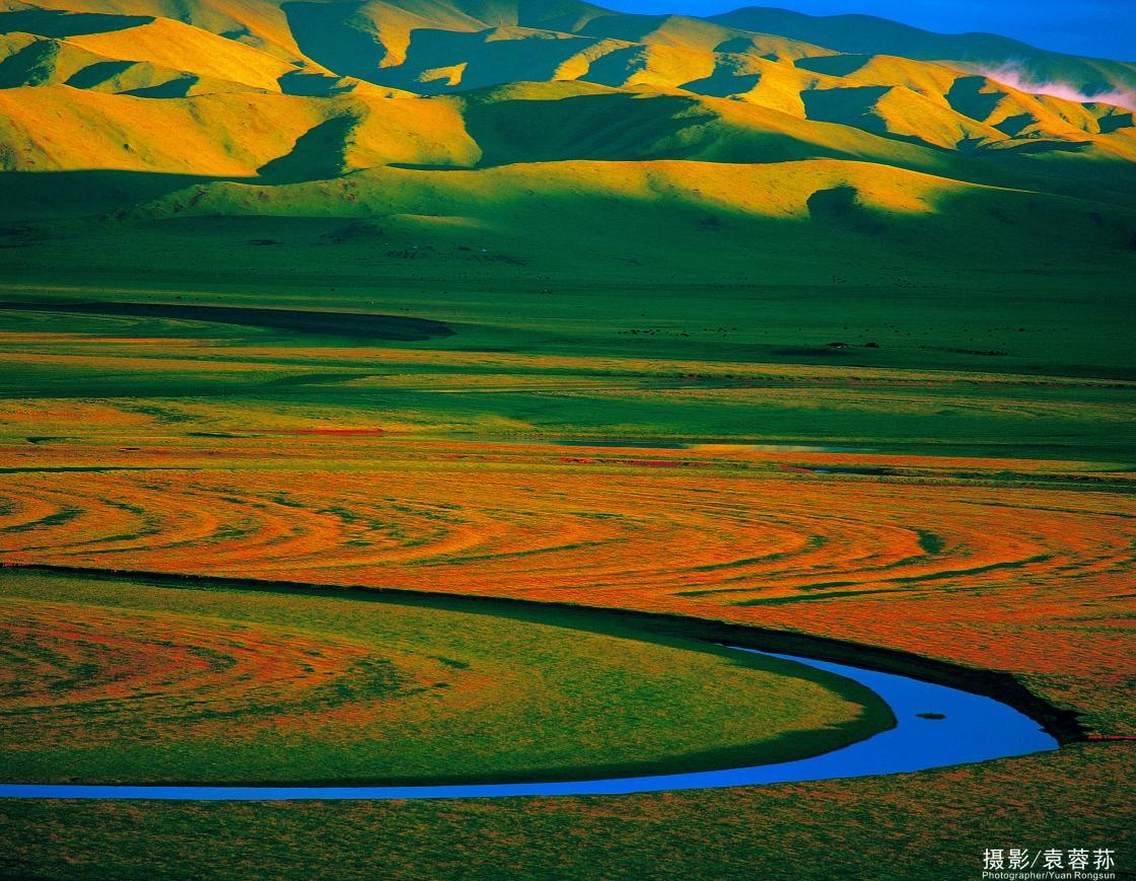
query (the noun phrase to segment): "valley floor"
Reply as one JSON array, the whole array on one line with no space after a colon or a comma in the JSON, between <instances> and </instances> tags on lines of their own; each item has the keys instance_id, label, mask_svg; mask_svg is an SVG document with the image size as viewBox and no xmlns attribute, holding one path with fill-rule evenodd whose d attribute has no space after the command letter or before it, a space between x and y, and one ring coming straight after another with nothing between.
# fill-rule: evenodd
<instances>
[{"instance_id":1,"label":"valley floor","mask_svg":"<svg viewBox=\"0 0 1136 881\"><path fill-rule=\"evenodd\" d=\"M695 284L544 284L505 262L448 288L426 276L369 286L342 254L321 250L319 229L284 225L313 276L271 275L264 247L230 245L236 263L163 275L156 271L171 232L138 232L135 271L98 269L101 240L87 232L7 251L24 282L6 286L0 318L0 558L2 562L473 594L672 613L849 640L1012 674L1035 695L1079 717L1090 734L1132 735L1133 389L1116 273L1070 284L1022 317L1036 281L1018 274L994 290L945 279L904 298L897 283L850 298L840 285L762 286L730 282L695 295ZM1075 743L1055 753L896 777L698 793L424 804L202 804L3 802L3 876L15 879L238 878L760 878L969 879L980 875L984 848L1112 848L1131 856L1130 742ZM330 646L313 669L355 652L325 628L304 638ZM320 312L306 332L285 315L253 314L262 307ZM206 224L190 246L199 256L226 234ZM87 283L50 271L52 250ZM453 678L430 660L431 682ZM356 313L397 317L351 323Z\"/></svg>"}]
</instances>

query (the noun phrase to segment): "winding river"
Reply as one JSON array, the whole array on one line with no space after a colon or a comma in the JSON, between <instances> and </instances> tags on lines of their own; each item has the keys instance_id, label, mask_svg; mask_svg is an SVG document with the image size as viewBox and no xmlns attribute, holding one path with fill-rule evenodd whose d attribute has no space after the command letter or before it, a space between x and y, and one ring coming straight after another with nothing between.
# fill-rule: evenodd
<instances>
[{"instance_id":1,"label":"winding river","mask_svg":"<svg viewBox=\"0 0 1136 881\"><path fill-rule=\"evenodd\" d=\"M985 696L892 673L879 672L832 662L734 647L738 650L768 655L848 678L874 691L892 708L897 725L859 742L818 756L780 763L707 771L591 780L486 784L374 786L253 786L0 784L0 797L19 798L206 800L295 800L481 798L520 796L577 796L734 787L903 773L1053 750L1060 744L1034 720L1008 705Z\"/></svg>"}]
</instances>

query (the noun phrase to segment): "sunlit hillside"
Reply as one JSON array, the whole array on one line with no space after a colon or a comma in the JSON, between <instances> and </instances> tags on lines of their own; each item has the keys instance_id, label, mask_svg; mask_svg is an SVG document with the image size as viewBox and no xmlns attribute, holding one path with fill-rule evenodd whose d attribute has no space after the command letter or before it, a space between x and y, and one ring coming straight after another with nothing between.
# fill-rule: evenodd
<instances>
[{"instance_id":1,"label":"sunlit hillside","mask_svg":"<svg viewBox=\"0 0 1136 881\"><path fill-rule=\"evenodd\" d=\"M815 19L753 8L710 20L617 14L575 2L292 2L216 0L49 0L41 4L6 1L0 14L0 167L12 171L103 169L316 179L395 162L445 167L561 159L662 158L755 163L824 157L852 158L973 178L1090 175L1106 164L1136 159L1132 109L1112 103L1136 86L1136 66L1033 52L1034 67L1018 70L1017 86L1033 76L1052 78L1099 100L1084 103L1022 91L974 70L1011 68L1021 53L1015 44L985 37L903 39L888 22L842 30L839 19Z\"/></svg>"},{"instance_id":2,"label":"sunlit hillside","mask_svg":"<svg viewBox=\"0 0 1136 881\"><path fill-rule=\"evenodd\" d=\"M248 272L278 259L243 243L281 240L271 218L374 221L372 233L339 235L336 255L292 249L298 266L394 275L526 278L528 283L626 277L764 283L871 277L933 278L947 259L957 275L1022 272L1066 248L1062 272L1119 273L1136 258L1136 127L1124 97L1136 81L1136 66L1031 51L1029 68L1019 45L984 35L944 38L874 20L816 19L754 8L710 19L619 14L569 0L412 0L358 3L261 0L5 0L0 13L0 216L17 223L84 218L81 227L10 227L4 261L30 279L58 271L164 273L203 249ZM219 215L244 219L241 232L187 226L186 218ZM1057 77L1084 102L1037 93L1046 77ZM1012 86L989 74L1016 66ZM501 258L491 266L467 264L481 254Z\"/></svg>"}]
</instances>

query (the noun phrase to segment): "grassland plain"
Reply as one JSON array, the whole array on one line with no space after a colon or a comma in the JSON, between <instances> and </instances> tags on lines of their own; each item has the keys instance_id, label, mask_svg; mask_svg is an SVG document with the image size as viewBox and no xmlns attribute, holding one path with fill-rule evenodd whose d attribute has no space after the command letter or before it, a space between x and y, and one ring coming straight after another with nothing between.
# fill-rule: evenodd
<instances>
[{"instance_id":1,"label":"grassland plain","mask_svg":"<svg viewBox=\"0 0 1136 881\"><path fill-rule=\"evenodd\" d=\"M14 291L1 315L5 364L1 538L5 562L218 575L496 595L673 612L850 639L1013 673L1035 693L1081 716L1094 734L1131 733L1132 391L1121 344L1094 346L1095 324L1080 307L1031 326L1058 364L1044 364L1014 325L1009 304L999 322L980 325L958 302L943 307L935 331L892 346L826 345L854 335L820 303L808 316L794 312L792 288L763 294L784 305L774 329L745 322L742 294L728 323L700 320L701 338L683 335L678 288L668 323L647 306L606 328L580 316L604 299L581 289L572 308L559 301L539 322L502 294L479 300L474 282L444 304L412 310L420 279L371 296L381 313L437 320L452 332L413 342L235 323L206 310L193 319L97 305L104 300L250 308L257 292L201 287L172 277L153 293L116 283L98 290ZM266 877L549 877L672 877L672 868L720 878L760 865L762 877L970 878L982 848L1000 838L1129 848L1129 807L1118 799L1133 768L1127 745L1099 743L1048 756L887 780L777 787L765 792L413 806L161 806L139 824L135 805L4 804L11 877L217 876L255 866ZM332 316L313 325L336 328L365 295L323 281ZM316 827L343 862L314 864L303 850ZM312 293L281 283L276 308L312 308ZM918 311L887 310L881 294L881 321L917 330ZM59 837L70 822L87 829L82 841ZM732 327L749 328L745 343L725 344ZM925 871L911 847L940 855ZM379 837L357 835L360 823L383 827ZM128 842L128 849L109 857L104 841ZM178 858L153 849L173 837ZM94 308L51 310L63 300ZM579 844L554 857L566 835ZM1013 354L979 355L985 344Z\"/></svg>"},{"instance_id":2,"label":"grassland plain","mask_svg":"<svg viewBox=\"0 0 1136 881\"><path fill-rule=\"evenodd\" d=\"M56 774L30 729L64 740L83 776L123 779L155 741L182 738L179 762L156 775L223 776L285 754L315 777L354 776L363 761L394 769L390 742L353 743L350 732L415 716L436 737L398 747L406 766L468 775L483 759L441 735L464 714L510 736L483 741L503 768L561 767L571 732L586 730L597 762L619 765L720 748L778 749L770 704L848 723L849 706L826 689L769 691L768 672L663 641L563 630L564 619L524 623L359 603L314 591L343 585L512 598L669 613L841 639L1007 673L1099 735L1133 735L1134 386L1131 279L1136 263L1136 126L1120 100L1136 83L1133 65L1061 56L989 36L940 37L873 20L818 19L751 9L709 19L627 16L572 2L284 3L261 0L0 0L0 558L8 658L5 765L44 780ZM0 874L13 879L243 878L550 879L554 878L975 879L985 847L1116 847L1120 871L1132 872L1132 744L1096 741L1037 756L889 778L627 797L379 804L0 803ZM100 580L108 569L310 584L302 593L148 586L145 577ZM1056 80L1098 99L1078 103L1018 88ZM500 660L509 646L541 674L524 683ZM75 567L73 574L20 572L19 566ZM635 711L663 700L668 719ZM990 73L1012 62L1016 86Z\"/></svg>"}]
</instances>

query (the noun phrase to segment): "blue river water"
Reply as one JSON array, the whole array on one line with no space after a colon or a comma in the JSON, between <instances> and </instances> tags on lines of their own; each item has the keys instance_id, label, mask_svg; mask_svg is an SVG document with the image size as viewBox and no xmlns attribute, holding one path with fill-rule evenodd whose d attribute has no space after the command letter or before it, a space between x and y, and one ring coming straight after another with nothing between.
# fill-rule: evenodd
<instances>
[{"instance_id":1,"label":"blue river water","mask_svg":"<svg viewBox=\"0 0 1136 881\"><path fill-rule=\"evenodd\" d=\"M299 800L481 798L520 796L577 796L734 787L903 773L1053 750L1059 744L1032 719L1009 706L991 698L899 675L795 656L737 648L787 660L854 680L878 694L891 708L897 720L896 727L826 754L780 763L697 772L574 781L439 785L359 786L104 785L54 784L0 784L0 797L17 798L208 800ZM923 713L943 718L924 718Z\"/></svg>"}]
</instances>

